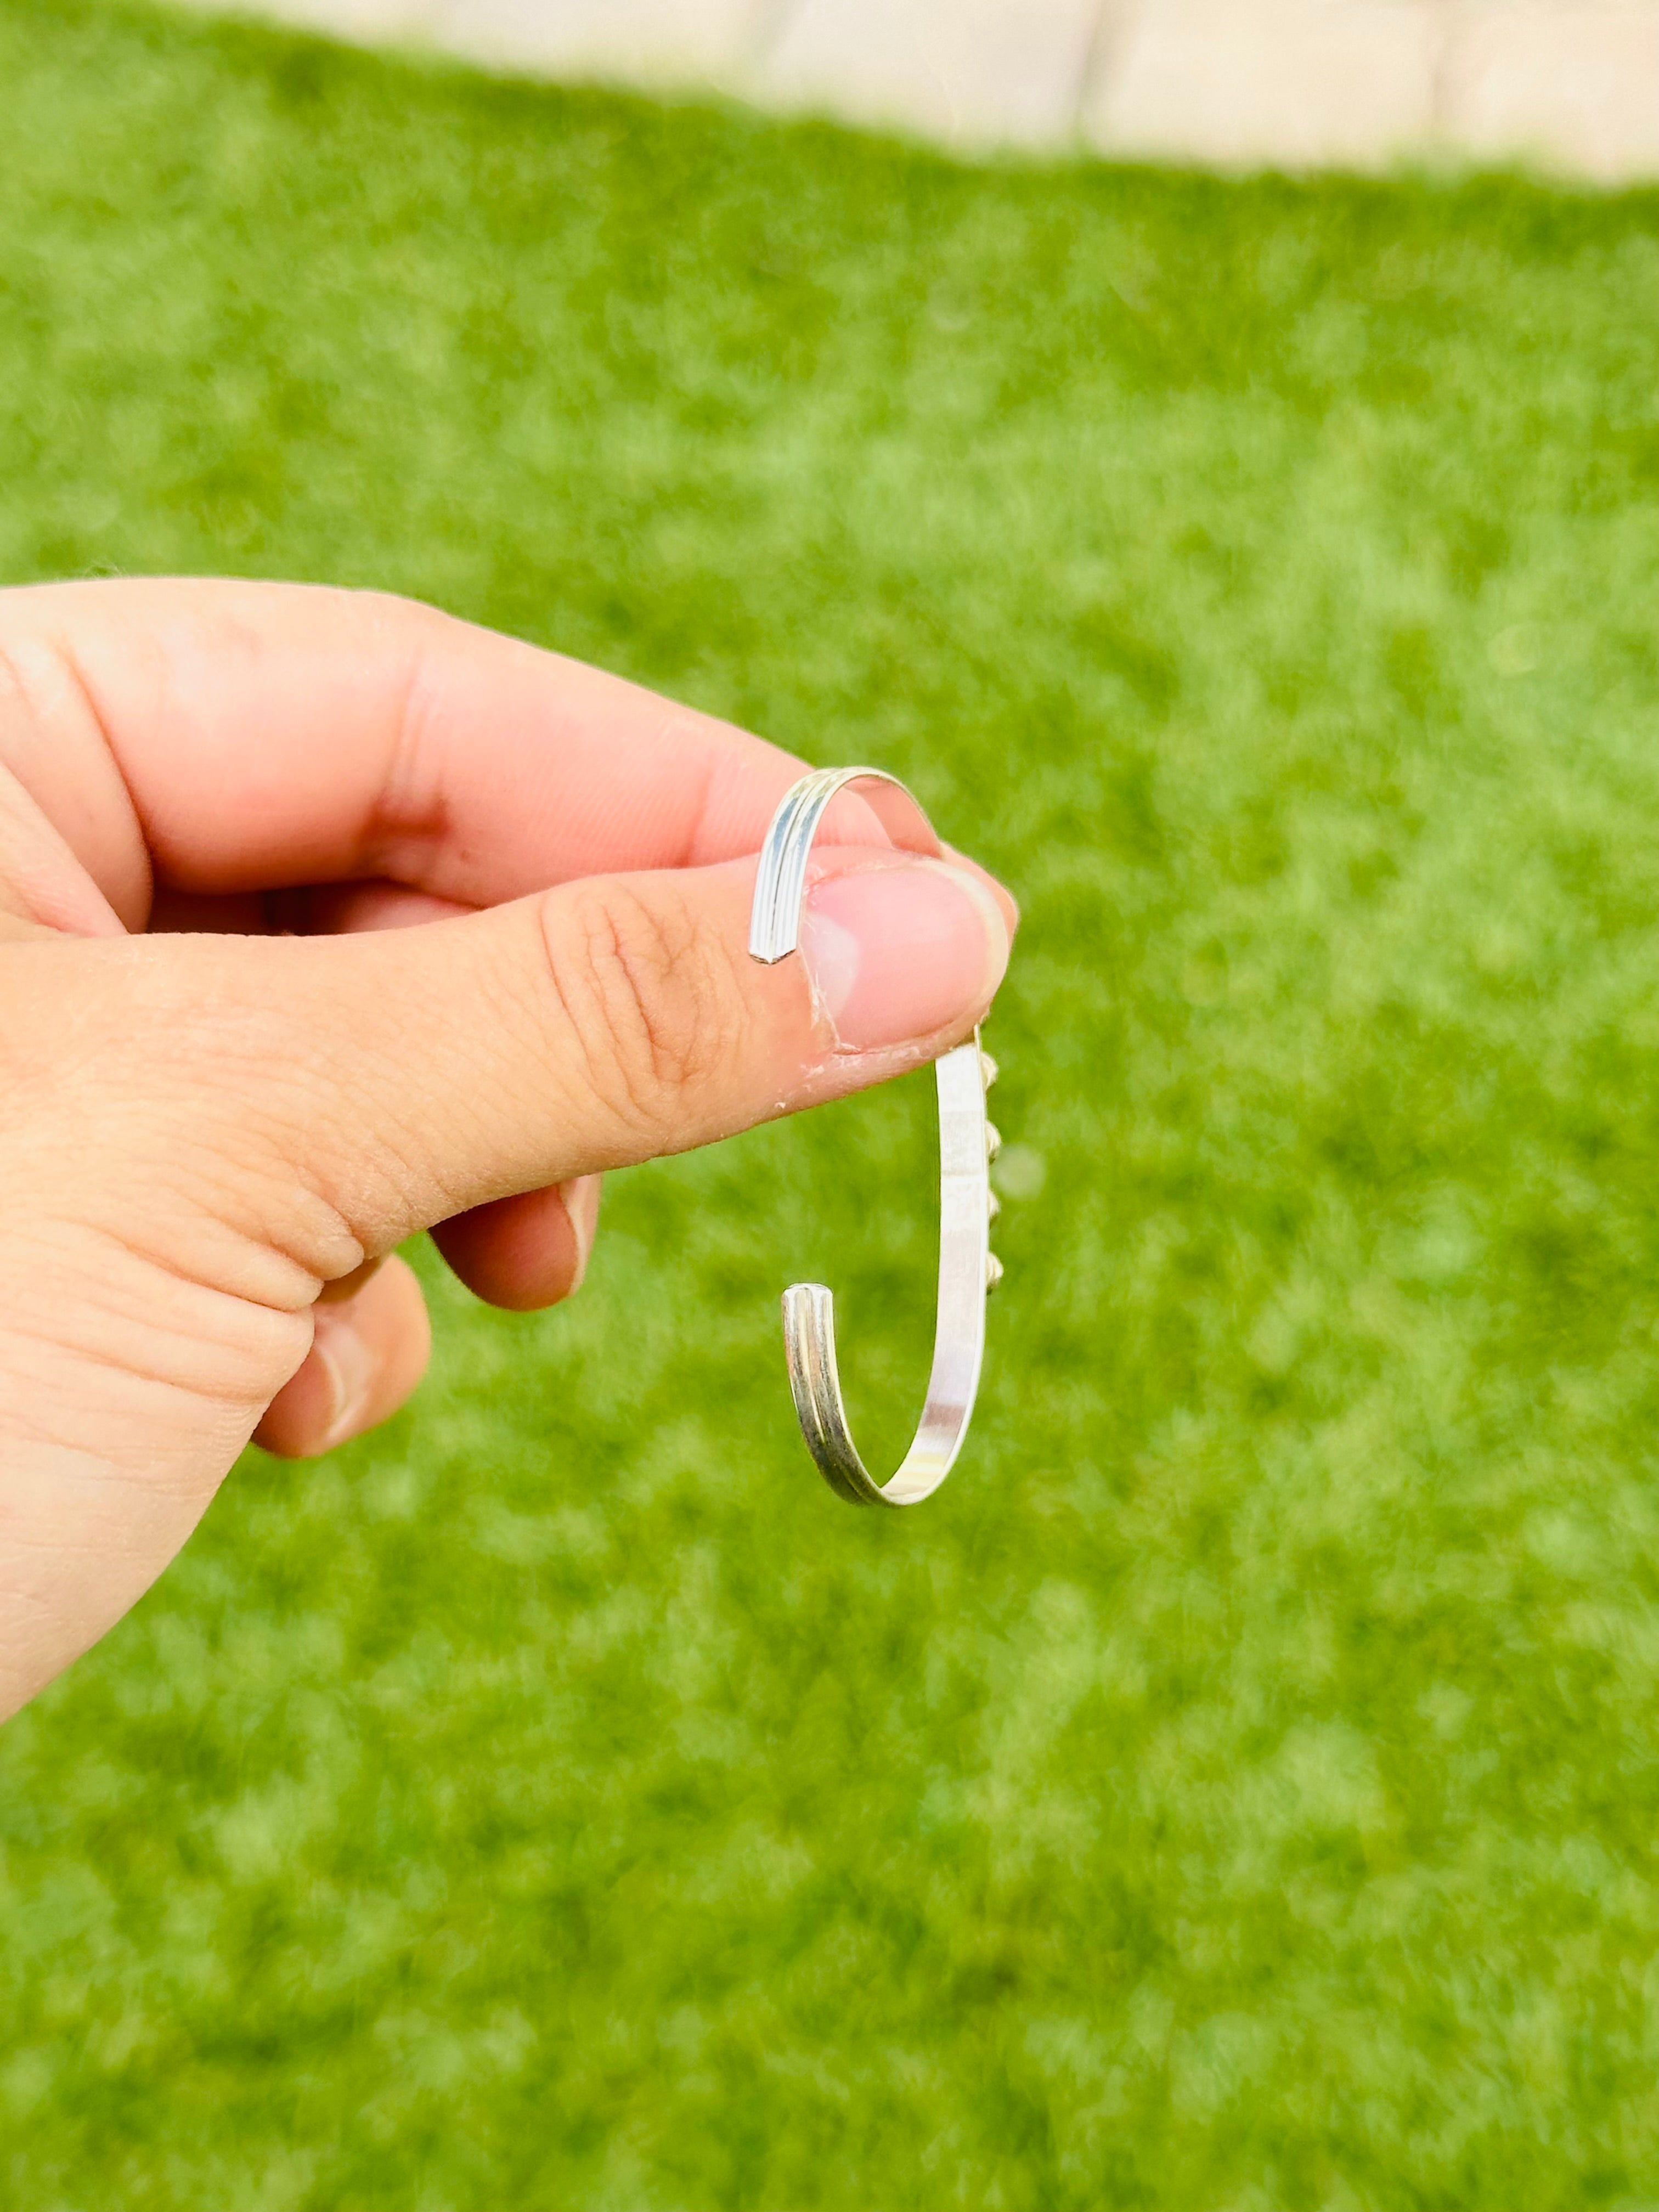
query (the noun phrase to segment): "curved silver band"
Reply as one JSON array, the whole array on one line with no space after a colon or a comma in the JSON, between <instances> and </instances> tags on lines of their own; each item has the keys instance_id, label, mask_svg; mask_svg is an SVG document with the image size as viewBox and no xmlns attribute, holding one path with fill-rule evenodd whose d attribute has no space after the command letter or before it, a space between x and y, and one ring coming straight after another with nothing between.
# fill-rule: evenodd
<instances>
[{"instance_id":1,"label":"curved silver band","mask_svg":"<svg viewBox=\"0 0 1659 2212\"><path fill-rule=\"evenodd\" d=\"M749 951L756 960L771 965L797 950L809 855L826 811L842 790L859 781L878 787L875 807L889 833L912 849L936 857L940 845L918 803L902 783L885 772L868 768L815 770L791 787L773 817L763 844L751 910ZM903 804L897 812L910 818L896 825L895 810L882 802L890 792ZM899 838L900 828L909 830L911 839Z\"/></svg>"},{"instance_id":2,"label":"curved silver band","mask_svg":"<svg viewBox=\"0 0 1659 2212\"><path fill-rule=\"evenodd\" d=\"M995 1273L988 1246L991 1200L988 1170L996 1138L986 1116L985 1091L994 1071L980 1048L975 1039L945 1054L935 1065L940 1141L941 1230L935 1346L925 1407L915 1439L896 1475L882 1486L868 1473L850 1437L836 1369L832 1292L822 1285L794 1284L782 1296L784 1333L790 1383L803 1437L831 1489L852 1503L898 1507L921 1502L943 1483L960 1451L973 1410L983 1355L986 1295ZM886 787L916 805L897 779L866 767L817 771L787 793L767 832L755 888L749 950L757 960L775 963L798 947L809 851L824 814L840 791L858 781ZM938 845L917 807L927 851Z\"/></svg>"}]
</instances>

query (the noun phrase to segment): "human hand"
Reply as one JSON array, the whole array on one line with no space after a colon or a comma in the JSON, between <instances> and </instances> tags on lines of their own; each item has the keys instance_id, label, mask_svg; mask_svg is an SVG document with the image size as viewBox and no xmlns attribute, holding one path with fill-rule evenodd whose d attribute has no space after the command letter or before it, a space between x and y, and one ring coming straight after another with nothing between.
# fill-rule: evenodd
<instances>
[{"instance_id":1,"label":"human hand","mask_svg":"<svg viewBox=\"0 0 1659 2212\"><path fill-rule=\"evenodd\" d=\"M969 863L901 853L857 795L843 794L813 860L802 958L763 968L745 951L755 857L769 817L802 764L762 741L592 670L399 600L288 586L121 580L0 592L0 1717L21 1705L125 1613L185 1541L249 1437L290 1455L329 1449L395 1411L424 1370L428 1329L417 1283L392 1248L422 1227L479 1295L512 1308L550 1304L577 1286L595 1226L600 1170L697 1145L892 1075L965 1037L1002 979L1013 903Z\"/></svg>"}]
</instances>

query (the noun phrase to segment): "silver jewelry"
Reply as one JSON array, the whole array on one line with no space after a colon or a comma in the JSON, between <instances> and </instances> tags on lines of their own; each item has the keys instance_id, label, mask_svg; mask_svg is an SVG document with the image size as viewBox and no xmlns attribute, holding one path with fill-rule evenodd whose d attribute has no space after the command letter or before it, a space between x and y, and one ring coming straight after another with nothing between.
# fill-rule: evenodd
<instances>
[{"instance_id":1,"label":"silver jewelry","mask_svg":"<svg viewBox=\"0 0 1659 2212\"><path fill-rule=\"evenodd\" d=\"M865 1467L850 1436L836 1370L832 1291L819 1284L796 1284L782 1297L785 1346L792 1392L806 1446L831 1488L851 1503L903 1507L921 1501L944 1483L960 1450L974 1407L983 1354L986 1296L1002 1273L988 1247L988 1221L997 1207L987 1172L1000 1141L986 1115L985 1097L997 1068L975 1039L947 1053L935 1063L940 1145L941 1232L935 1346L925 1407L914 1442L895 1476L879 1486ZM782 800L766 834L755 887L749 949L756 960L773 964L798 949L809 853L825 812L839 792L855 782L874 785L872 803L894 836L892 793L904 804L907 848L937 855L939 844L913 796L894 777L867 767L816 771L796 782Z\"/></svg>"}]
</instances>

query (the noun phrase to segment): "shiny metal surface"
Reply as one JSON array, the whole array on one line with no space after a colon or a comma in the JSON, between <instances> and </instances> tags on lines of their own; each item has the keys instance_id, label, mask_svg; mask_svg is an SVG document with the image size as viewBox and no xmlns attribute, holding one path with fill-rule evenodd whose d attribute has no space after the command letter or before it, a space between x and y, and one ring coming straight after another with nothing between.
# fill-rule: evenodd
<instances>
[{"instance_id":1,"label":"shiny metal surface","mask_svg":"<svg viewBox=\"0 0 1659 2212\"><path fill-rule=\"evenodd\" d=\"M841 792L856 782L876 787L868 795L873 809L895 842L905 848L936 857L940 846L917 801L898 780L881 770L860 769L817 770L799 780L786 794L769 824L762 850L752 906L749 951L755 959L771 965L796 951L810 852L826 813Z\"/></svg>"},{"instance_id":2,"label":"shiny metal surface","mask_svg":"<svg viewBox=\"0 0 1659 2212\"><path fill-rule=\"evenodd\" d=\"M935 1065L939 1129L941 1227L935 1346L925 1407L915 1437L896 1474L880 1486L866 1468L849 1433L836 1365L833 1294L823 1285L794 1284L782 1296L784 1334L790 1384L804 1438L818 1468L837 1494L854 1504L900 1506L919 1503L943 1483L960 1451L972 1413L983 1357L986 1297L1002 1273L988 1246L988 1224L994 1203L988 1179L996 1138L985 1115L985 1093L998 1071L975 1038L945 1054ZM797 948L808 857L819 825L836 794L853 783L874 783L916 805L902 784L880 771L855 768L814 772L790 789L773 818L762 853L752 907L750 951L757 960L775 963ZM938 846L916 808L925 841L915 848L936 853Z\"/></svg>"}]
</instances>

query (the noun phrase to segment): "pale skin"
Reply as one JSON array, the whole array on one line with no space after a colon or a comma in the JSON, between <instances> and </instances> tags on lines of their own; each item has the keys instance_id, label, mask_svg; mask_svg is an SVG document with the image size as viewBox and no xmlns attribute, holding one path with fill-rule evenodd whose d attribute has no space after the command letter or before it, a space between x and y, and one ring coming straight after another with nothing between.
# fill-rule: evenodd
<instances>
[{"instance_id":1,"label":"pale skin","mask_svg":"<svg viewBox=\"0 0 1659 2212\"><path fill-rule=\"evenodd\" d=\"M769 817L803 763L765 742L589 668L398 599L282 585L125 580L0 592L0 1717L17 1709L121 1618L183 1545L249 1438L293 1457L330 1449L395 1412L421 1380L430 1334L416 1279L392 1248L427 1227L452 1268L484 1299L517 1310L553 1305L578 1285L595 1235L601 1171L691 1146L889 1077L962 1041L1000 982L1017 916L1008 895L962 856L903 853L856 794L839 799L812 866L800 957L763 968L744 949L756 854Z\"/></svg>"}]
</instances>

